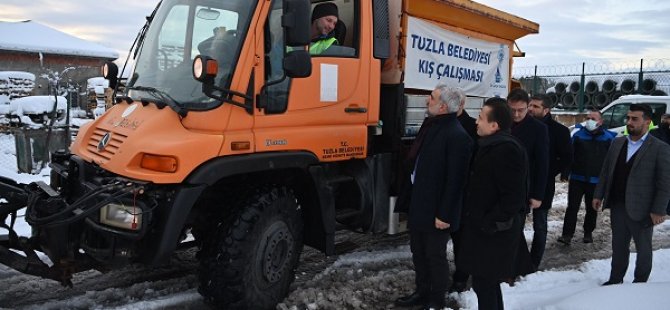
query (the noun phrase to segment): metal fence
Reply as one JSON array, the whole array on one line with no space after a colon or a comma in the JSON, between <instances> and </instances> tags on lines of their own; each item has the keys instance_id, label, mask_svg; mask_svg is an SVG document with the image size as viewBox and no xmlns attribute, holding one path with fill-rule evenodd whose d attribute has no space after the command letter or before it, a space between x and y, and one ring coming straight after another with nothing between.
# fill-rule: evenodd
<instances>
[{"instance_id":1,"label":"metal fence","mask_svg":"<svg viewBox=\"0 0 670 310\"><path fill-rule=\"evenodd\" d=\"M0 174L4 171L15 173L27 173L34 174L38 173L47 166L50 160L50 153L59 150L66 150L70 143L69 131L62 127L52 127L50 131L48 127L37 128L17 127L0 127Z\"/></svg>"},{"instance_id":2,"label":"metal fence","mask_svg":"<svg viewBox=\"0 0 670 310\"><path fill-rule=\"evenodd\" d=\"M555 108L567 110L577 110L582 111L586 109L601 108L623 95L638 94L663 96L670 94L670 59L641 59L639 60L612 60L590 63L549 66L539 66L515 68L513 76L521 82L523 88L533 94L545 93L550 96Z\"/></svg>"}]
</instances>

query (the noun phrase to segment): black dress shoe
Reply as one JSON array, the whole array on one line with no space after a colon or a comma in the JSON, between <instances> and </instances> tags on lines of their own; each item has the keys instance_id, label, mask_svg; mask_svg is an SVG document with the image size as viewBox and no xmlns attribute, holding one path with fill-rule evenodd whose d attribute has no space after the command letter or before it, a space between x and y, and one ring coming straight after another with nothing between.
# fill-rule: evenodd
<instances>
[{"instance_id":1,"label":"black dress shoe","mask_svg":"<svg viewBox=\"0 0 670 310\"><path fill-rule=\"evenodd\" d=\"M608 280L608 281L602 284L602 286L607 286L612 285L621 284L624 282L622 281L618 281Z\"/></svg>"},{"instance_id":2,"label":"black dress shoe","mask_svg":"<svg viewBox=\"0 0 670 310\"><path fill-rule=\"evenodd\" d=\"M407 307L413 306L424 305L426 304L428 300L427 296L421 294L417 292L415 292L410 295L404 296L399 298L395 300L395 304L396 306Z\"/></svg>"},{"instance_id":3,"label":"black dress shoe","mask_svg":"<svg viewBox=\"0 0 670 310\"><path fill-rule=\"evenodd\" d=\"M439 301L435 300L436 301L432 301L427 305L426 309L429 310L441 310L445 308L446 306L446 304L444 300Z\"/></svg>"},{"instance_id":4,"label":"black dress shoe","mask_svg":"<svg viewBox=\"0 0 670 310\"><path fill-rule=\"evenodd\" d=\"M584 234L583 243L593 243L593 238L591 233L586 233Z\"/></svg>"},{"instance_id":5,"label":"black dress shoe","mask_svg":"<svg viewBox=\"0 0 670 310\"><path fill-rule=\"evenodd\" d=\"M648 281L644 280L634 279L632 283L645 283Z\"/></svg>"},{"instance_id":6,"label":"black dress shoe","mask_svg":"<svg viewBox=\"0 0 670 310\"><path fill-rule=\"evenodd\" d=\"M448 290L449 293L455 293L453 292L461 293L467 290L467 283L465 282L453 282L453 283L449 289Z\"/></svg>"}]
</instances>

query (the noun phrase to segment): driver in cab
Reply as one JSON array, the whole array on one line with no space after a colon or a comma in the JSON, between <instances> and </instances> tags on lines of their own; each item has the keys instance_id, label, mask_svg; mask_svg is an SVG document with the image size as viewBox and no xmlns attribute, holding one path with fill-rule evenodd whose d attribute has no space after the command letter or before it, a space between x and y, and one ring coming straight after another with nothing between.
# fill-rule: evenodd
<instances>
[{"instance_id":1,"label":"driver in cab","mask_svg":"<svg viewBox=\"0 0 670 310\"><path fill-rule=\"evenodd\" d=\"M318 55L322 53L332 45L339 45L340 44L334 36L334 30L338 20L338 7L333 3L321 3L314 7L311 18L312 23L311 28L311 41L309 49L309 53L313 55Z\"/></svg>"}]
</instances>

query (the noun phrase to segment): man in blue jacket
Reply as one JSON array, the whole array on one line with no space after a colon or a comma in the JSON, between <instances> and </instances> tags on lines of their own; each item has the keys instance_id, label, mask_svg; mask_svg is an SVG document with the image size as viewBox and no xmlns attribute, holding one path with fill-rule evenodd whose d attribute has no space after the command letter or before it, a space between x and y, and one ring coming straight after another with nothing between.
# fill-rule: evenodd
<instances>
[{"instance_id":1,"label":"man in blue jacket","mask_svg":"<svg viewBox=\"0 0 670 310\"><path fill-rule=\"evenodd\" d=\"M583 226L584 234L583 243L593 243L592 233L596 227L597 213L591 206L595 187L599 180L599 175L606 155L610 146L616 135L602 126L602 114L598 111L591 111L588 115L585 125L577 124L578 131L571 137L574 150L574 159L571 169L568 192L568 204L564 219L562 234L558 241L569 246L575 232L577 216L584 197L586 213Z\"/></svg>"}]
</instances>

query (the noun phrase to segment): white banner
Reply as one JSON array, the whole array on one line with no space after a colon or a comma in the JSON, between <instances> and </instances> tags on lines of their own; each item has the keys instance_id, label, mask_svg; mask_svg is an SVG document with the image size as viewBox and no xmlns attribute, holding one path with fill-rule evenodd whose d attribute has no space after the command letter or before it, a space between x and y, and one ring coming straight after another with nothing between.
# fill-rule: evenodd
<instances>
[{"instance_id":1,"label":"white banner","mask_svg":"<svg viewBox=\"0 0 670 310\"><path fill-rule=\"evenodd\" d=\"M409 17L406 45L405 76L405 88L432 90L438 84L442 83L450 86L462 88L468 96L489 97L507 97L509 80L509 45L485 41L453 32L417 18Z\"/></svg>"}]
</instances>

